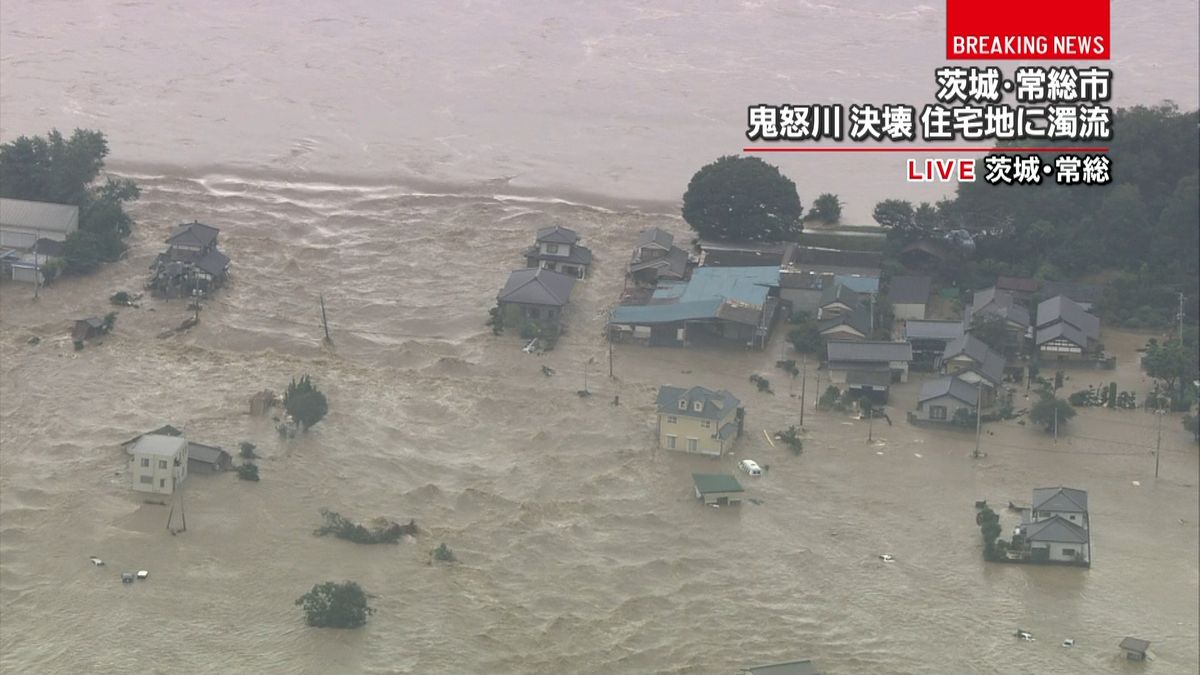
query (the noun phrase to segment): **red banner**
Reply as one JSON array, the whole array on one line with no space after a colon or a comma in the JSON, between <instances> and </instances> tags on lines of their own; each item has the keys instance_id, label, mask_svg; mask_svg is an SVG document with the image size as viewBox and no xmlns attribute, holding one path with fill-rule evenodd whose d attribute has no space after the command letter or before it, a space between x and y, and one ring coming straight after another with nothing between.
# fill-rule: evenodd
<instances>
[{"instance_id":1,"label":"red banner","mask_svg":"<svg viewBox=\"0 0 1200 675\"><path fill-rule=\"evenodd\" d=\"M1108 60L1111 55L1110 24L1110 0L946 0L947 31L946 38L947 60Z\"/></svg>"}]
</instances>

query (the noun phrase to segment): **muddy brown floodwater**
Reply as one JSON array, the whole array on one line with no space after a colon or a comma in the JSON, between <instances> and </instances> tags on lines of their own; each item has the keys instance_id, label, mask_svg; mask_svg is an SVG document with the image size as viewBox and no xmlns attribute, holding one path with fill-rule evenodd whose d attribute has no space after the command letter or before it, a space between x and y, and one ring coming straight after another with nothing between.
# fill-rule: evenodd
<instances>
[{"instance_id":1,"label":"muddy brown floodwater","mask_svg":"<svg viewBox=\"0 0 1200 675\"><path fill-rule=\"evenodd\" d=\"M866 422L807 410L805 450L799 457L769 445L762 434L799 421L799 401L774 365L781 343L760 353L618 347L611 381L601 327L637 231L653 224L686 234L678 219L557 202L405 193L388 187L254 182L227 175L189 179L145 175L130 256L95 275L46 287L35 304L28 285L0 286L0 669L9 672L629 672L726 673L747 664L811 656L832 672L1141 672L1120 658L1116 643L1127 634L1152 640L1156 673L1197 671L1197 453L1174 416L1163 427L1162 477L1153 480L1154 417L1143 412L1084 410L1058 441L1015 423L986 426L982 459L971 460L972 434L918 429L903 421L920 379L900 388L890 409L894 426L876 422L868 445ZM537 227L557 222L575 227L597 255L595 276L578 285L567 338L546 356L525 355L517 337L493 337L483 323L497 291ZM108 294L137 288L170 227L194 217L221 228L222 248L233 258L233 280L205 306L200 325L182 337L155 338L188 314L181 302L151 301L120 313L113 336L76 354L67 337L70 319L106 312ZM984 564L973 501L1027 503L1031 488L1060 483L1089 490L1095 562L1089 570ZM168 422L195 439L234 448L241 439L258 443L262 482L246 484L232 475L191 475L184 486L188 531L176 537L166 532L167 507L145 504L126 488L121 440ZM748 432L732 458L711 461L655 450L653 399L659 383L729 388L748 406ZM305 437L282 442L268 422L247 416L248 397L308 372L330 398L330 414ZM373 594L378 612L364 629L347 632L306 628L293 601L315 582L354 578ZM324 506L356 519L416 519L425 532L413 542L372 547L312 536ZM771 467L761 479L744 480L752 501L738 508L704 509L691 496L690 472L729 469L744 456ZM1104 340L1120 354L1121 386L1147 389L1132 352L1146 337L1105 332ZM427 566L429 551L445 541L463 562L453 569ZM317 303L324 293L336 346L321 346ZM1113 373L1072 372L1069 388L1113 378ZM124 587L117 571L148 568L151 580ZM755 392L747 378L757 371L774 381L775 395ZM591 399L577 398L588 359ZM1034 632L1034 643L1012 638L1017 626ZM818 381L810 370L806 393L810 407Z\"/></svg>"}]
</instances>

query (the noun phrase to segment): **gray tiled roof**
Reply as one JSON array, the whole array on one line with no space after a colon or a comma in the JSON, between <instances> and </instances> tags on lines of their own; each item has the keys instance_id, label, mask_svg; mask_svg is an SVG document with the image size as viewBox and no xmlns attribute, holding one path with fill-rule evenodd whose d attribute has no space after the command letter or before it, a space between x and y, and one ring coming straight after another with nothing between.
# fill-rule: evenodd
<instances>
[{"instance_id":1,"label":"gray tiled roof","mask_svg":"<svg viewBox=\"0 0 1200 675\"><path fill-rule=\"evenodd\" d=\"M978 291L974 294L969 317L973 317L976 313L998 316L1026 328L1031 324L1028 310L1018 302L1010 292L996 289L993 287Z\"/></svg>"},{"instance_id":2,"label":"gray tiled roof","mask_svg":"<svg viewBox=\"0 0 1200 675\"><path fill-rule=\"evenodd\" d=\"M198 268L211 275L218 276L224 274L229 264L230 259L218 250L214 248L209 250L206 254L194 263Z\"/></svg>"},{"instance_id":3,"label":"gray tiled roof","mask_svg":"<svg viewBox=\"0 0 1200 675\"><path fill-rule=\"evenodd\" d=\"M1046 542L1061 543L1084 544L1088 543L1088 533L1083 528L1059 516L1055 516L1049 519L1036 521L1025 526L1025 539L1030 542Z\"/></svg>"},{"instance_id":4,"label":"gray tiled roof","mask_svg":"<svg viewBox=\"0 0 1200 675\"><path fill-rule=\"evenodd\" d=\"M541 243L553 243L570 245L576 243L579 239L577 233L570 229L556 225L551 227L540 228L537 233L537 241Z\"/></svg>"},{"instance_id":5,"label":"gray tiled roof","mask_svg":"<svg viewBox=\"0 0 1200 675\"><path fill-rule=\"evenodd\" d=\"M927 276L897 276L891 279L888 297L893 305L904 304L926 304L929 298L932 283L932 279Z\"/></svg>"},{"instance_id":6,"label":"gray tiled roof","mask_svg":"<svg viewBox=\"0 0 1200 675\"><path fill-rule=\"evenodd\" d=\"M978 388L956 377L948 376L924 382L920 390L919 401L921 403L947 395L971 406L975 406L978 400Z\"/></svg>"},{"instance_id":7,"label":"gray tiled roof","mask_svg":"<svg viewBox=\"0 0 1200 675\"><path fill-rule=\"evenodd\" d=\"M1103 292L1103 286L1098 284L1092 284L1073 282L1052 282L1048 281L1043 284L1041 291L1042 297L1050 298L1061 295L1068 297L1078 303L1085 304L1095 304L1101 299Z\"/></svg>"},{"instance_id":8,"label":"gray tiled roof","mask_svg":"<svg viewBox=\"0 0 1200 675\"><path fill-rule=\"evenodd\" d=\"M1119 645L1119 648L1137 652L1145 652L1149 647L1151 643L1148 641L1131 637L1125 637Z\"/></svg>"},{"instance_id":9,"label":"gray tiled roof","mask_svg":"<svg viewBox=\"0 0 1200 675\"><path fill-rule=\"evenodd\" d=\"M890 370L880 370L865 368L850 368L846 374L846 382L848 386L861 386L865 385L876 386L890 386L892 377Z\"/></svg>"},{"instance_id":10,"label":"gray tiled roof","mask_svg":"<svg viewBox=\"0 0 1200 675\"><path fill-rule=\"evenodd\" d=\"M668 273L673 277L682 278L687 271L688 255L686 251L672 245L665 256L630 264L630 272L637 272L645 269L658 268L660 277Z\"/></svg>"},{"instance_id":11,"label":"gray tiled roof","mask_svg":"<svg viewBox=\"0 0 1200 675\"><path fill-rule=\"evenodd\" d=\"M573 264L586 265L590 265L593 259L593 255L590 249L579 244L569 245L569 252L566 256L554 254L544 254L540 252L539 246L534 246L527 250L525 254L527 258L534 258L538 260L563 262Z\"/></svg>"},{"instance_id":12,"label":"gray tiled roof","mask_svg":"<svg viewBox=\"0 0 1200 675\"><path fill-rule=\"evenodd\" d=\"M644 230L640 234L636 246L639 248L653 244L665 249L669 249L673 244L673 235L670 233L660 228L655 227Z\"/></svg>"},{"instance_id":13,"label":"gray tiled roof","mask_svg":"<svg viewBox=\"0 0 1200 675\"><path fill-rule=\"evenodd\" d=\"M820 302L820 306L824 307L836 302L843 304L852 309L856 307L860 301L860 295L848 287L842 284L835 283L825 287L822 291Z\"/></svg>"},{"instance_id":14,"label":"gray tiled roof","mask_svg":"<svg viewBox=\"0 0 1200 675\"><path fill-rule=\"evenodd\" d=\"M1063 338L1080 347L1086 349L1088 346L1088 338L1086 334L1068 323L1064 321L1059 321L1048 326L1039 328L1036 333L1036 343L1039 347L1058 338Z\"/></svg>"},{"instance_id":15,"label":"gray tiled roof","mask_svg":"<svg viewBox=\"0 0 1200 675\"><path fill-rule=\"evenodd\" d=\"M832 362L879 362L912 361L912 348L910 343L906 342L874 341L829 341L827 345L827 361Z\"/></svg>"},{"instance_id":16,"label":"gray tiled roof","mask_svg":"<svg viewBox=\"0 0 1200 675\"><path fill-rule=\"evenodd\" d=\"M1064 296L1059 295L1039 303L1037 310L1037 327L1040 329L1058 321L1066 322L1092 340L1099 338L1100 321L1097 317L1089 313L1076 302Z\"/></svg>"},{"instance_id":17,"label":"gray tiled roof","mask_svg":"<svg viewBox=\"0 0 1200 675\"><path fill-rule=\"evenodd\" d=\"M498 295L498 301L505 302L562 307L568 303L576 278L541 268L527 268L512 272L506 284Z\"/></svg>"},{"instance_id":18,"label":"gray tiled roof","mask_svg":"<svg viewBox=\"0 0 1200 675\"><path fill-rule=\"evenodd\" d=\"M1077 512L1086 513L1088 504L1087 492L1083 490L1061 487L1048 487L1033 489L1032 509L1067 512Z\"/></svg>"},{"instance_id":19,"label":"gray tiled roof","mask_svg":"<svg viewBox=\"0 0 1200 675\"><path fill-rule=\"evenodd\" d=\"M714 420L721 420L741 402L727 390L712 390L698 386L687 389L666 385L662 385L659 390L656 402L658 413L685 416L696 416ZM696 401L702 402L702 409L698 412L693 409ZM681 400L686 401L686 409L681 409L679 405Z\"/></svg>"},{"instance_id":20,"label":"gray tiled roof","mask_svg":"<svg viewBox=\"0 0 1200 675\"><path fill-rule=\"evenodd\" d=\"M909 339L924 339L953 340L963 337L964 329L962 322L958 320L945 321L941 320L927 320L914 319L906 321L904 326L905 336Z\"/></svg>"},{"instance_id":21,"label":"gray tiled roof","mask_svg":"<svg viewBox=\"0 0 1200 675\"><path fill-rule=\"evenodd\" d=\"M819 321L818 328L821 333L843 325L847 326L868 337L871 331L871 318L869 308L863 305L857 305L853 311L832 318Z\"/></svg>"},{"instance_id":22,"label":"gray tiled roof","mask_svg":"<svg viewBox=\"0 0 1200 675\"><path fill-rule=\"evenodd\" d=\"M177 226L165 242L171 245L181 245L207 247L215 244L220 229L197 222Z\"/></svg>"}]
</instances>

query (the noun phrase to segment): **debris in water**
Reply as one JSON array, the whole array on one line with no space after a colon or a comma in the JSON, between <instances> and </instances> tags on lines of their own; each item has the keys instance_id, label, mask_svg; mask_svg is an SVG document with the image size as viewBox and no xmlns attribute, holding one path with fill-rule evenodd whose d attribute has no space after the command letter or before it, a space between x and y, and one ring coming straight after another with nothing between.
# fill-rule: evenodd
<instances>
[{"instance_id":1,"label":"debris in water","mask_svg":"<svg viewBox=\"0 0 1200 675\"><path fill-rule=\"evenodd\" d=\"M1069 639L1065 639L1062 643L1062 647L1070 647L1074 646L1075 642L1073 639L1067 638Z\"/></svg>"},{"instance_id":2,"label":"debris in water","mask_svg":"<svg viewBox=\"0 0 1200 675\"><path fill-rule=\"evenodd\" d=\"M549 366L543 365L541 368L543 375L547 377L553 376L555 373L554 369L550 368Z\"/></svg>"},{"instance_id":3,"label":"debris in water","mask_svg":"<svg viewBox=\"0 0 1200 675\"><path fill-rule=\"evenodd\" d=\"M876 454L881 456L884 455L884 452L880 451L877 451Z\"/></svg>"},{"instance_id":4,"label":"debris in water","mask_svg":"<svg viewBox=\"0 0 1200 675\"><path fill-rule=\"evenodd\" d=\"M128 572L121 572L121 581L126 584L134 583L135 578L133 574Z\"/></svg>"},{"instance_id":5,"label":"debris in water","mask_svg":"<svg viewBox=\"0 0 1200 675\"><path fill-rule=\"evenodd\" d=\"M138 580L144 580L148 578L149 574L148 570L139 570L136 575Z\"/></svg>"},{"instance_id":6,"label":"debris in water","mask_svg":"<svg viewBox=\"0 0 1200 675\"><path fill-rule=\"evenodd\" d=\"M1132 485L1136 487L1140 487L1140 481L1138 481L1134 480L1133 482L1132 480Z\"/></svg>"},{"instance_id":7,"label":"debris in water","mask_svg":"<svg viewBox=\"0 0 1200 675\"><path fill-rule=\"evenodd\" d=\"M33 336L26 342L31 345L36 345L40 343L41 339L37 336Z\"/></svg>"},{"instance_id":8,"label":"debris in water","mask_svg":"<svg viewBox=\"0 0 1200 675\"><path fill-rule=\"evenodd\" d=\"M890 554L880 554L879 557L882 561L887 562L894 562L894 557Z\"/></svg>"},{"instance_id":9,"label":"debris in water","mask_svg":"<svg viewBox=\"0 0 1200 675\"><path fill-rule=\"evenodd\" d=\"M104 561L97 557L93 556L89 558L91 563L95 566L104 566Z\"/></svg>"},{"instance_id":10,"label":"debris in water","mask_svg":"<svg viewBox=\"0 0 1200 675\"><path fill-rule=\"evenodd\" d=\"M1033 641L1034 639L1031 633L1027 631L1018 628L1015 634L1015 636L1022 640L1027 641Z\"/></svg>"},{"instance_id":11,"label":"debris in water","mask_svg":"<svg viewBox=\"0 0 1200 675\"><path fill-rule=\"evenodd\" d=\"M914 456L917 458L923 458L923 456L919 453L914 453Z\"/></svg>"}]
</instances>

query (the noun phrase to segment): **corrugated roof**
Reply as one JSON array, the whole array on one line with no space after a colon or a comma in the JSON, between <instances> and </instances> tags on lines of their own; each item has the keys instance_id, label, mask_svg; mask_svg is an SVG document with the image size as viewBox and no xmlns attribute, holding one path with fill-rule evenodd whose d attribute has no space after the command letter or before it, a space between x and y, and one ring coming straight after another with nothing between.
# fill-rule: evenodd
<instances>
[{"instance_id":1,"label":"corrugated roof","mask_svg":"<svg viewBox=\"0 0 1200 675\"><path fill-rule=\"evenodd\" d=\"M537 233L537 241L542 243L573 244L579 240L577 233L570 229L556 225L554 226L540 228Z\"/></svg>"},{"instance_id":2,"label":"corrugated roof","mask_svg":"<svg viewBox=\"0 0 1200 675\"><path fill-rule=\"evenodd\" d=\"M906 342L874 341L830 341L827 345L827 361L832 362L879 362L912 361L912 348L910 343Z\"/></svg>"},{"instance_id":3,"label":"corrugated roof","mask_svg":"<svg viewBox=\"0 0 1200 675\"><path fill-rule=\"evenodd\" d=\"M964 328L961 321L923 320L914 319L905 321L904 329L905 337L909 339L922 339L955 340L961 338L964 334Z\"/></svg>"},{"instance_id":4,"label":"corrugated roof","mask_svg":"<svg viewBox=\"0 0 1200 675\"><path fill-rule=\"evenodd\" d=\"M1046 542L1061 543L1084 544L1088 543L1088 533L1083 528L1059 516L1055 516L1048 519L1036 521L1025 526L1025 540L1031 542Z\"/></svg>"},{"instance_id":5,"label":"corrugated roof","mask_svg":"<svg viewBox=\"0 0 1200 675\"><path fill-rule=\"evenodd\" d=\"M695 269L692 276L680 298L681 302L712 299L717 297L762 306L771 288L778 286L779 273L778 268L766 267L703 267Z\"/></svg>"},{"instance_id":6,"label":"corrugated roof","mask_svg":"<svg viewBox=\"0 0 1200 675\"><path fill-rule=\"evenodd\" d=\"M973 407L977 404L979 391L976 387L956 377L947 376L924 382L920 390L919 401L921 403L947 395Z\"/></svg>"},{"instance_id":7,"label":"corrugated roof","mask_svg":"<svg viewBox=\"0 0 1200 675\"><path fill-rule=\"evenodd\" d=\"M658 412L664 414L687 416L697 416L714 420L721 420L740 404L739 400L726 390L712 390L698 386L687 389L666 385L660 387L656 401ZM696 402L702 403L702 408L699 412L693 409ZM682 399L687 405L686 409L680 408L679 404Z\"/></svg>"},{"instance_id":8,"label":"corrugated roof","mask_svg":"<svg viewBox=\"0 0 1200 675\"><path fill-rule=\"evenodd\" d=\"M11 227L37 231L54 232L65 234L78 229L78 207L73 205L6 198L0 198L0 227Z\"/></svg>"},{"instance_id":9,"label":"corrugated roof","mask_svg":"<svg viewBox=\"0 0 1200 675\"><path fill-rule=\"evenodd\" d=\"M693 473L692 475L696 488L701 494L735 492L743 492L743 488L733 475L725 474L711 474Z\"/></svg>"},{"instance_id":10,"label":"corrugated roof","mask_svg":"<svg viewBox=\"0 0 1200 675\"><path fill-rule=\"evenodd\" d=\"M889 292L888 296L893 305L906 304L927 304L933 279L927 276L896 276L889 281Z\"/></svg>"},{"instance_id":11,"label":"corrugated roof","mask_svg":"<svg viewBox=\"0 0 1200 675\"><path fill-rule=\"evenodd\" d=\"M1061 487L1048 487L1046 488L1037 488L1033 490L1032 510L1047 510L1065 512L1076 512L1087 513L1087 491L1077 489Z\"/></svg>"},{"instance_id":12,"label":"corrugated roof","mask_svg":"<svg viewBox=\"0 0 1200 675\"><path fill-rule=\"evenodd\" d=\"M719 298L709 300L686 303L652 304L648 305L624 305L614 308L609 323L620 324L650 324L671 323L681 321L715 318L723 301Z\"/></svg>"},{"instance_id":13,"label":"corrugated roof","mask_svg":"<svg viewBox=\"0 0 1200 675\"><path fill-rule=\"evenodd\" d=\"M187 442L183 437L154 434L146 434L137 440L132 449L132 453L162 457L174 457L181 450L187 446Z\"/></svg>"},{"instance_id":14,"label":"corrugated roof","mask_svg":"<svg viewBox=\"0 0 1200 675\"><path fill-rule=\"evenodd\" d=\"M498 295L498 300L502 302L542 305L561 307L568 303L576 278L541 268L526 268L512 272L506 284Z\"/></svg>"}]
</instances>

